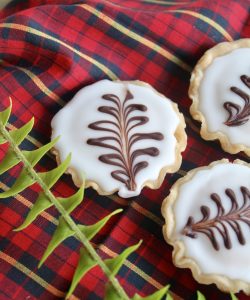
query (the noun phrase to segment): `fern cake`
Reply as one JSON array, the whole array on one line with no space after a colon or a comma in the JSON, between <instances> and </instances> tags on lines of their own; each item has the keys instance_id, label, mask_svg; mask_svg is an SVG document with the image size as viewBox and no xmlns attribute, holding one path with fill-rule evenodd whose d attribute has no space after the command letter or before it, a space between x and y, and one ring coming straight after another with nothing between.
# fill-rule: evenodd
<instances>
[{"instance_id":1,"label":"fern cake","mask_svg":"<svg viewBox=\"0 0 250 300\"><path fill-rule=\"evenodd\" d=\"M250 262L249 258L250 248L250 165L242 161L237 160L232 163L225 159L222 160L214 162L210 166L197 168L187 173L187 175L177 181L173 186L168 197L164 201L162 207L162 213L166 222L163 228L163 233L167 242L173 246L173 260L176 266L183 268L190 268L195 279L199 282L205 284L215 283L220 290L233 293L243 290L246 294L250 295Z\"/></svg>"},{"instance_id":2,"label":"fern cake","mask_svg":"<svg viewBox=\"0 0 250 300\"><path fill-rule=\"evenodd\" d=\"M80 90L68 104L56 114L52 121L52 139L61 136L55 147L55 152L58 162L65 159L69 153L73 154L68 172L72 174L73 181L79 187L85 182L86 188L90 186L97 190L99 194L105 195L112 194L117 191L120 197L131 197L140 194L142 187L147 186L155 190L160 186L167 172L171 173L178 170L182 160L181 153L186 147L185 123L183 116L179 111L177 105L156 91L148 84L138 81L129 82L102 80Z\"/></svg>"},{"instance_id":3,"label":"fern cake","mask_svg":"<svg viewBox=\"0 0 250 300\"><path fill-rule=\"evenodd\" d=\"M202 123L201 130L201 135L204 139L209 140L219 139L219 140L224 151L235 154L242 150L250 157L250 61L250 39L242 39L237 41L222 43L217 45L205 53L196 66L192 74L189 95L193 102L190 110L194 119L198 120Z\"/></svg>"}]
</instances>

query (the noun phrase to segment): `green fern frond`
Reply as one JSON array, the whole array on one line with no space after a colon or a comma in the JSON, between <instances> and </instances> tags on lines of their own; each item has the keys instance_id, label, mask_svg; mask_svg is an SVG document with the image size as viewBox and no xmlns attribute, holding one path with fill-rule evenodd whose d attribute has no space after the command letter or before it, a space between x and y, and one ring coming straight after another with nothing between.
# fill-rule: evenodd
<instances>
[{"instance_id":1,"label":"green fern frond","mask_svg":"<svg viewBox=\"0 0 250 300\"><path fill-rule=\"evenodd\" d=\"M24 167L19 176L11 188L7 191L0 193L0 199L5 198L12 197L19 193L23 191L30 186L35 183L35 178L31 177L28 172Z\"/></svg>"},{"instance_id":2,"label":"green fern frond","mask_svg":"<svg viewBox=\"0 0 250 300\"><path fill-rule=\"evenodd\" d=\"M32 129L34 125L34 119L32 116L31 120L20 128L12 130L13 131L9 132L11 138L15 144L16 145L20 145L24 139L25 139Z\"/></svg>"},{"instance_id":3,"label":"green fern frond","mask_svg":"<svg viewBox=\"0 0 250 300\"><path fill-rule=\"evenodd\" d=\"M41 192L38 197L36 201L29 212L25 220L15 231L19 231L24 229L29 225L44 211L53 205L44 192ZM62 198L58 197L57 199L68 213L71 213L81 202L83 198L84 194L84 189L82 186L76 193L71 196L66 198Z\"/></svg>"},{"instance_id":4,"label":"green fern frond","mask_svg":"<svg viewBox=\"0 0 250 300\"><path fill-rule=\"evenodd\" d=\"M155 292L149 296L143 297L142 297L137 294L136 293L132 299L133 300L160 300L164 297L162 296L166 296L169 297L165 299L170 300L172 299L170 298L172 298L168 292L170 285L169 285L165 287L164 287L161 289Z\"/></svg>"},{"instance_id":5,"label":"green fern frond","mask_svg":"<svg viewBox=\"0 0 250 300\"><path fill-rule=\"evenodd\" d=\"M10 103L9 107L4 110L5 111L0 112L0 124L3 126L1 127L5 127L9 119L11 113L12 107L12 101L10 97ZM0 135L0 145L3 144L5 144L7 141L4 136L5 135Z\"/></svg>"},{"instance_id":6,"label":"green fern frond","mask_svg":"<svg viewBox=\"0 0 250 300\"><path fill-rule=\"evenodd\" d=\"M238 300L238 298L232 293L230 293L231 299L232 300Z\"/></svg>"},{"instance_id":7,"label":"green fern frond","mask_svg":"<svg viewBox=\"0 0 250 300\"><path fill-rule=\"evenodd\" d=\"M23 223L17 228L13 230L15 231L19 231L24 229L32 223L37 217L39 215L44 211L53 205L48 199L46 196L44 192L41 192L38 197L36 201L32 207Z\"/></svg>"},{"instance_id":8,"label":"green fern frond","mask_svg":"<svg viewBox=\"0 0 250 300\"><path fill-rule=\"evenodd\" d=\"M81 203L84 197L84 187L82 186L76 193L69 197L65 198L57 197L58 200L65 210L69 214Z\"/></svg>"},{"instance_id":9,"label":"green fern frond","mask_svg":"<svg viewBox=\"0 0 250 300\"><path fill-rule=\"evenodd\" d=\"M74 274L69 290L66 296L66 300L67 299L71 296L77 285L85 274L94 267L98 265L95 259L83 248L81 248L80 251L80 255L77 267Z\"/></svg>"},{"instance_id":10,"label":"green fern frond","mask_svg":"<svg viewBox=\"0 0 250 300\"><path fill-rule=\"evenodd\" d=\"M0 165L0 175L1 175L16 165L20 162L20 160L13 151L9 150L2 161Z\"/></svg>"},{"instance_id":11,"label":"green fern frond","mask_svg":"<svg viewBox=\"0 0 250 300\"><path fill-rule=\"evenodd\" d=\"M69 154L65 160L57 167L56 168L46 172L40 173L38 173L38 175L40 179L47 188L48 189L50 189L59 179L65 172L67 169L70 163L71 159L71 154Z\"/></svg>"},{"instance_id":12,"label":"green fern frond","mask_svg":"<svg viewBox=\"0 0 250 300\"><path fill-rule=\"evenodd\" d=\"M52 252L66 239L72 236L74 236L74 231L71 230L65 221L63 217L63 216L59 217L59 223L46 250L39 264L39 268ZM120 209L113 212L95 224L86 226L87 225L77 225L80 229L85 235L88 240L92 239L101 229L113 215L123 211ZM78 194L80 190L79 189L78 193L70 197L72 202L72 199L78 197L80 198ZM62 200L65 200L70 198L66 198ZM83 194L83 190L82 188L82 192Z\"/></svg>"},{"instance_id":13,"label":"green fern frond","mask_svg":"<svg viewBox=\"0 0 250 300\"><path fill-rule=\"evenodd\" d=\"M6 125L8 121L12 110L12 101L10 97L9 101L10 99L10 104L4 111L0 112L0 122L1 122L3 126L7 126Z\"/></svg>"},{"instance_id":14,"label":"green fern frond","mask_svg":"<svg viewBox=\"0 0 250 300\"><path fill-rule=\"evenodd\" d=\"M117 209L96 223L95 224L86 226L87 225L78 225L78 226L81 231L86 237L86 238L90 240L103 228L110 218L116 214L117 214L123 211L123 209Z\"/></svg>"},{"instance_id":15,"label":"green fern frond","mask_svg":"<svg viewBox=\"0 0 250 300\"><path fill-rule=\"evenodd\" d=\"M197 300L206 300L205 296L199 291L197 291Z\"/></svg>"},{"instance_id":16,"label":"green fern frond","mask_svg":"<svg viewBox=\"0 0 250 300\"><path fill-rule=\"evenodd\" d=\"M172 296L171 297L170 293L167 293L167 295L166 300L174 300Z\"/></svg>"},{"instance_id":17,"label":"green fern frond","mask_svg":"<svg viewBox=\"0 0 250 300\"><path fill-rule=\"evenodd\" d=\"M109 269L111 273L110 272L110 276L115 277L118 272L129 255L138 249L142 242L142 240L141 239L138 243L138 244L131 246L127 248L120 254L114 258L108 259L107 259L104 261L106 265ZM107 284L105 292L105 300L119 299L118 296L116 289L111 284Z\"/></svg>"},{"instance_id":18,"label":"green fern frond","mask_svg":"<svg viewBox=\"0 0 250 300\"><path fill-rule=\"evenodd\" d=\"M121 254L114 258L105 260L105 263L108 267L111 272L111 275L114 276L116 275L126 259L132 253L138 249L142 242L142 240L140 240L136 245L126 248Z\"/></svg>"},{"instance_id":19,"label":"green fern frond","mask_svg":"<svg viewBox=\"0 0 250 300\"><path fill-rule=\"evenodd\" d=\"M48 151L52 149L58 141L60 137L58 137L53 140L45 145L35 150L29 151L22 151L23 154L27 160L31 165L31 166L35 166L41 159L44 156L48 153Z\"/></svg>"},{"instance_id":20,"label":"green fern frond","mask_svg":"<svg viewBox=\"0 0 250 300\"><path fill-rule=\"evenodd\" d=\"M104 300L119 300L117 299L121 300L120 299L115 291L113 287L110 283L108 283L106 284L105 295Z\"/></svg>"},{"instance_id":21,"label":"green fern frond","mask_svg":"<svg viewBox=\"0 0 250 300\"><path fill-rule=\"evenodd\" d=\"M49 143L35 150L29 151L22 151L23 154L27 160L32 165L30 166L35 166L48 151L56 144L59 139L59 137ZM0 175L1 175L13 167L20 163L20 157L17 157L16 153L11 149L9 149L5 156L0 165Z\"/></svg>"},{"instance_id":22,"label":"green fern frond","mask_svg":"<svg viewBox=\"0 0 250 300\"><path fill-rule=\"evenodd\" d=\"M70 229L63 217L62 215L60 218L59 216L59 222L57 227L51 239L49 244L46 249L39 263L39 265L38 267L40 268L44 262L55 249L66 239L72 236L74 236L74 231Z\"/></svg>"}]
</instances>

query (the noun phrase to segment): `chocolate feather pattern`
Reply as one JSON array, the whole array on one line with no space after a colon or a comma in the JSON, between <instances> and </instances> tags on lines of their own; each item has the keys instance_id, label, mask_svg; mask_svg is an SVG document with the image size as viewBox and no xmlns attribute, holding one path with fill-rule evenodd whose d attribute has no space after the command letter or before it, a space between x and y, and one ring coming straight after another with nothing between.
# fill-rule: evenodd
<instances>
[{"instance_id":1,"label":"chocolate feather pattern","mask_svg":"<svg viewBox=\"0 0 250 300\"><path fill-rule=\"evenodd\" d=\"M242 196L242 201L238 200L233 190L229 188L224 191L231 203L231 208L226 212L222 201L220 196L216 193L212 193L210 196L211 200L216 204L217 212L215 217L210 218L211 212L209 206L201 206L200 210L202 214L202 219L196 222L191 215L181 233L191 238L198 238L198 233L203 234L208 237L213 246L215 250L220 250L220 243L217 237L216 232L222 237L223 242L225 249L230 249L233 247L231 237L232 231L236 234L238 240L241 245L245 245L246 241L246 238L243 233L241 224L245 223L250 227L250 191L246 186L241 186L240 189ZM230 231L229 228L233 229Z\"/></svg>"},{"instance_id":2,"label":"chocolate feather pattern","mask_svg":"<svg viewBox=\"0 0 250 300\"><path fill-rule=\"evenodd\" d=\"M242 90L236 87L230 87L231 91L236 94L241 98L242 98L244 102L244 106L242 107L239 105L235 103L231 102L225 102L223 106L227 110L229 114L228 118L224 124L228 126L239 126L244 124L249 121L250 111L250 95L246 93ZM242 82L249 88L250 88L250 77L246 76L247 75L243 75L240 77Z\"/></svg>"},{"instance_id":3,"label":"chocolate feather pattern","mask_svg":"<svg viewBox=\"0 0 250 300\"><path fill-rule=\"evenodd\" d=\"M93 130L105 132L109 134L102 137L89 139L87 140L87 144L104 148L111 149L111 152L102 155L98 158L101 162L118 167L118 168L110 173L112 177L126 185L127 189L132 191L136 189L136 184L135 177L140 171L148 166L148 161L138 161L138 157L143 155L154 156L159 156L159 149L156 147L151 147L133 150L133 146L137 141L149 139L159 141L164 138L163 134L159 132L141 133L140 132L132 133L133 129L144 125L149 121L149 117L145 115L136 115L130 116L133 111L144 113L148 110L147 106L142 104L130 103L135 98L127 88L124 102L115 94L105 94L101 98L109 103L107 105L98 107L98 111L112 116L112 120L99 120L88 125L88 127Z\"/></svg>"}]
</instances>

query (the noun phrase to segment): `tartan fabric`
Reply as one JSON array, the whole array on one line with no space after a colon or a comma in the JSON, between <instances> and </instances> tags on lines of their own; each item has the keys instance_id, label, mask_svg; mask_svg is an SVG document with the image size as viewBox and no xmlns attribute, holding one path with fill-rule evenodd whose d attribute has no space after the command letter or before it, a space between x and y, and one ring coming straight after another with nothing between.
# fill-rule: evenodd
<instances>
[{"instance_id":1,"label":"tartan fabric","mask_svg":"<svg viewBox=\"0 0 250 300\"><path fill-rule=\"evenodd\" d=\"M189 112L190 101L187 95L191 70L204 51L220 42L246 37L250 36L249 1L243 0L213 1L199 0L195 1L119 0L88 1L58 0L29 0L27 1L13 1L0 12L0 109L7 107L10 95L13 100L13 111L8 127L12 129L21 126L35 115L35 126L28 138L21 146L26 149L33 149L49 141L51 131L50 122L55 113L70 100L80 88L104 78L127 80L139 79L147 82L177 103L186 120L187 125L188 145L183 155L183 163L180 171L172 175L167 175L162 186L157 190L144 189L140 196L127 200L114 195L105 197L98 195L92 188L85 191L85 200L72 214L76 222L90 225L117 208L124 208L123 213L112 218L104 229L93 239L93 243L102 257L113 257L125 248L143 239L143 243L137 251L130 256L117 276L130 297L136 292L143 296L151 293L160 287L170 284L174 299L196 299L196 290L199 289L209 299L229 299L229 295L225 295L213 285L205 286L195 282L189 270L178 269L173 265L171 257L172 248L164 241L161 230L163 222L160 211L162 201L168 194L173 183L190 169L208 164L213 161L225 157L231 159L239 158L250 162L244 154L230 155L223 152L217 142L207 142L202 140L199 134L199 124L191 119ZM56 227L58 213L53 207L43 213L26 229L20 232L12 231L21 224L38 195L39 188L35 185L13 198L0 200L0 231L1 235L0 258L0 299L44 299L49 300L62 298L69 287L78 258L80 244L75 238L69 238L52 254L39 270L37 266ZM92 300L103 299L105 275L96 267L88 273L77 287L71 299L84 299ZM65 175L53 189L56 195L67 196L76 191L70 176ZM5 190L12 185L21 170L19 165L0 177L0 187ZM36 169L46 171L56 166L54 157L48 154L39 164ZM6 146L0 149L1 159L7 150ZM250 298L241 293L237 296L242 300Z\"/></svg>"}]
</instances>

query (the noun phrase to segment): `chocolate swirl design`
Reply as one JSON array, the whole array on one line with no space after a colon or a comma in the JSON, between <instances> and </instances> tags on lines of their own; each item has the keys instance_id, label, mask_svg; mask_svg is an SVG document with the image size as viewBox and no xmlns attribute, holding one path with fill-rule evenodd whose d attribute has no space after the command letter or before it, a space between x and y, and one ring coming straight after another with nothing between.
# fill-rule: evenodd
<instances>
[{"instance_id":1,"label":"chocolate swirl design","mask_svg":"<svg viewBox=\"0 0 250 300\"><path fill-rule=\"evenodd\" d=\"M99 106L98 111L112 116L112 120L101 120L91 123L88 127L94 130L106 132L110 134L103 137L88 139L86 144L106 148L113 150L112 153L104 154L98 158L101 162L118 167L118 169L111 172L112 177L126 185L127 189L133 191L136 189L136 184L135 177L140 171L148 166L148 161L138 161L138 156L147 155L154 157L159 155L159 148L153 147L133 150L133 145L138 141L148 139L160 141L164 138L160 132L142 133L137 132L132 134L132 130L137 127L142 126L150 120L147 116L131 114L131 113L136 111L141 112L147 112L147 107L142 104L130 104L130 101L134 98L130 91L127 89L124 101L114 94L106 94L102 96L102 99L109 102L109 106Z\"/></svg>"},{"instance_id":2,"label":"chocolate swirl design","mask_svg":"<svg viewBox=\"0 0 250 300\"><path fill-rule=\"evenodd\" d=\"M209 207L205 206L201 206L200 210L203 216L201 220L195 223L194 218L190 216L183 230L182 229L182 234L187 236L191 238L196 238L198 237L197 233L201 233L206 235L209 239L213 246L215 250L220 250L220 244L218 240L218 234L216 237L216 230L222 238L226 249L232 249L232 242L230 237L230 233L228 228L231 228L235 233L240 244L245 245L246 241L241 227L241 223L246 223L250 228L250 191L247 187L243 186L240 189L243 199L242 204L240 205L233 190L229 188L225 190L225 193L231 202L231 208L227 213L224 208L220 197L217 193L213 193L210 197L216 205L217 209L217 213L215 217L209 220L210 215L210 211Z\"/></svg>"},{"instance_id":3,"label":"chocolate swirl design","mask_svg":"<svg viewBox=\"0 0 250 300\"><path fill-rule=\"evenodd\" d=\"M223 123L228 126L239 126L245 124L248 120L249 122L250 110L250 95L246 93L240 89L236 87L231 87L230 90L236 94L244 100L245 104L242 109L240 105L230 102L225 102L223 106L228 111L229 115L228 119L227 120L227 121ZM247 75L243 75L240 77L242 82L249 88L250 88L250 77L246 76Z\"/></svg>"}]
</instances>

